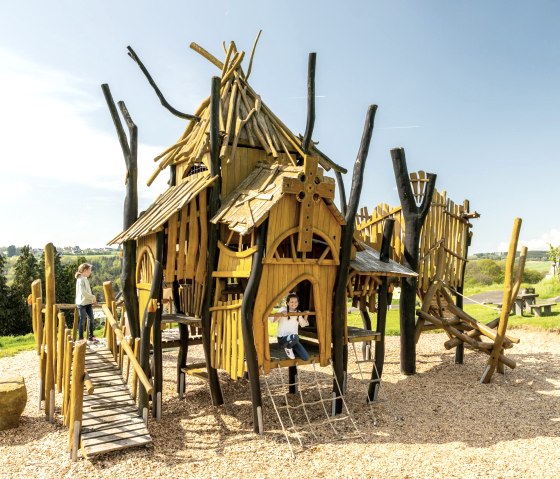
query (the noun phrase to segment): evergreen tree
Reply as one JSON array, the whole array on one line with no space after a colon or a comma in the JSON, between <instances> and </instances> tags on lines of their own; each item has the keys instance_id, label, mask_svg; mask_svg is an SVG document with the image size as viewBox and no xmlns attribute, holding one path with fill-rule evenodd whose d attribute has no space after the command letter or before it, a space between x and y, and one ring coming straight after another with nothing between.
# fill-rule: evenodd
<instances>
[{"instance_id":1,"label":"evergreen tree","mask_svg":"<svg viewBox=\"0 0 560 479\"><path fill-rule=\"evenodd\" d=\"M30 246L25 246L20 249L20 254L14 266L14 279L9 294L9 307L12 325L8 334L25 334L32 331L32 322L30 310L27 306L27 298L31 291L31 284L39 275L39 270L37 260L31 251Z\"/></svg>"},{"instance_id":2,"label":"evergreen tree","mask_svg":"<svg viewBox=\"0 0 560 479\"><path fill-rule=\"evenodd\" d=\"M11 309L8 301L9 299L10 288L7 286L7 282L5 274L6 263L6 259L4 255L0 254L0 335L7 335L9 319L8 315L9 309Z\"/></svg>"}]
</instances>

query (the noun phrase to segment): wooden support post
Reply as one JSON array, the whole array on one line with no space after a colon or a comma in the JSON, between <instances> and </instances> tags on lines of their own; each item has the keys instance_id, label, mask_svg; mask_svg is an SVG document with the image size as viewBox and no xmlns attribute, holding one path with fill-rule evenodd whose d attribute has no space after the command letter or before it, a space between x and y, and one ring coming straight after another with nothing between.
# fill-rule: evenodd
<instances>
[{"instance_id":1,"label":"wooden support post","mask_svg":"<svg viewBox=\"0 0 560 479\"><path fill-rule=\"evenodd\" d=\"M158 306L155 315L153 326L153 332L152 336L153 340L153 353L152 357L154 377L153 379L154 391L154 395L152 401L152 415L159 422L161 419L162 395L163 385L163 367L162 344L162 299L163 293L161 285L157 293L157 302Z\"/></svg>"},{"instance_id":2,"label":"wooden support post","mask_svg":"<svg viewBox=\"0 0 560 479\"><path fill-rule=\"evenodd\" d=\"M187 364L188 348L189 330L188 325L180 323L179 325L180 343L177 361L177 392L180 399L184 398L186 381L185 373L183 371ZM172 285L173 304L175 312L181 314L185 314L181 307L179 288L179 284L177 280L175 280Z\"/></svg>"},{"instance_id":3,"label":"wooden support post","mask_svg":"<svg viewBox=\"0 0 560 479\"><path fill-rule=\"evenodd\" d=\"M404 253L404 265L415 272L418 270L420 233L431 204L433 194L435 189L436 175L429 172L427 176L428 182L424 190L424 194L420 207L416 203L411 185L406 162L404 148L396 148L391 150L392 161L405 224ZM416 319L415 310L417 285L418 281L417 277L402 278L401 285L401 293L399 309L400 313L401 349L400 355L401 363L401 373L408 375L416 374L416 343L415 339L416 327Z\"/></svg>"},{"instance_id":4,"label":"wooden support post","mask_svg":"<svg viewBox=\"0 0 560 479\"><path fill-rule=\"evenodd\" d=\"M129 129L130 142L128 142L124 130L108 85L103 83L102 88L117 134L125 161L126 167L126 193L124 205L123 225L125 231L137 220L138 212L137 176L138 172L137 163L138 131L123 101L119 102L119 107ZM139 337L139 321L138 300L136 292L136 240L131 240L123 242L123 256L121 278L124 302L129 324L129 332L132 337Z\"/></svg>"},{"instance_id":5,"label":"wooden support post","mask_svg":"<svg viewBox=\"0 0 560 479\"><path fill-rule=\"evenodd\" d=\"M376 332L380 334L378 341L375 342L375 357L374 366L372 370L371 379L368 391L368 400L373 401L377 400L379 391L381 384L381 379L384 365L385 351L385 339L386 321L388 306L388 279L386 275L381 278L381 284L379 288L377 320ZM394 227L394 219L387 218L384 225L380 256L381 261L388 263L390 258L390 245Z\"/></svg>"},{"instance_id":6,"label":"wooden support post","mask_svg":"<svg viewBox=\"0 0 560 479\"><path fill-rule=\"evenodd\" d=\"M464 264L462 270L460 283L457 288L456 302L455 303L458 308L463 309L464 303L463 299L464 285L464 281L466 270L466 264ZM464 343L461 342L457 347L455 353L455 364L464 364ZM464 258L468 258L468 249L470 245L471 241L471 231L470 233L471 226L469 222L465 232L466 237L465 244L465 249L463 254ZM465 200L463 204L464 208L464 213L469 214L470 212L470 204L469 200Z\"/></svg>"},{"instance_id":7,"label":"wooden support post","mask_svg":"<svg viewBox=\"0 0 560 479\"><path fill-rule=\"evenodd\" d=\"M133 367L132 377L131 396L136 403L138 387L138 376L136 371ZM141 341L140 338L134 338L134 356L137 362L140 362L140 345Z\"/></svg>"},{"instance_id":8,"label":"wooden support post","mask_svg":"<svg viewBox=\"0 0 560 479\"><path fill-rule=\"evenodd\" d=\"M266 220L258 229L256 239L256 246L257 250L254 254L252 262L251 271L243 297L241 308L242 334L246 360L249 377L253 410L253 431L260 434L264 433L264 428L262 410L262 399L260 387L257 352L255 346L253 330L253 313L254 303L260 282L263 266L262 262L264 255L265 241L268 224L268 220Z\"/></svg>"},{"instance_id":9,"label":"wooden support post","mask_svg":"<svg viewBox=\"0 0 560 479\"><path fill-rule=\"evenodd\" d=\"M64 364L65 332L66 331L65 324L65 315L62 311L58 313L57 350L57 362L56 379L57 393L61 393L62 391L63 374Z\"/></svg>"},{"instance_id":10,"label":"wooden support post","mask_svg":"<svg viewBox=\"0 0 560 479\"><path fill-rule=\"evenodd\" d=\"M70 330L65 330L67 331L64 364L63 396L63 405L62 410L64 426L69 426L69 408L71 392L71 384L70 380L72 372L72 367L73 343Z\"/></svg>"},{"instance_id":11,"label":"wooden support post","mask_svg":"<svg viewBox=\"0 0 560 479\"><path fill-rule=\"evenodd\" d=\"M160 306L157 306L163 279L163 268L162 264L164 237L164 231L162 230L156 234L156 250L154 262L153 278L149 297L144 314L144 318L142 328L140 352L140 364L145 375L149 378L151 373L149 357L150 355L150 343L152 328L154 323L157 310ZM149 402L148 392L142 384L139 389L138 400L138 414L147 422L148 401Z\"/></svg>"},{"instance_id":12,"label":"wooden support post","mask_svg":"<svg viewBox=\"0 0 560 479\"><path fill-rule=\"evenodd\" d=\"M289 394L294 394L298 393L297 380L298 373L297 370L297 365L292 365L294 366L289 366L288 371L288 376Z\"/></svg>"},{"instance_id":13,"label":"wooden support post","mask_svg":"<svg viewBox=\"0 0 560 479\"><path fill-rule=\"evenodd\" d=\"M344 383L344 329L346 314L346 296L352 241L354 230L355 217L358 207L363 181L363 174L373 130L377 105L371 105L368 109L359 151L354 166L352 184L346 217L346 225L342 227L342 236L341 241L340 260L334 293L332 327L333 359L333 365L335 377L333 381L333 393L337 398L333 407L334 414L339 414L342 410L342 392L339 387Z\"/></svg>"},{"instance_id":14,"label":"wooden support post","mask_svg":"<svg viewBox=\"0 0 560 479\"><path fill-rule=\"evenodd\" d=\"M71 457L73 461L77 460L77 454L79 447L80 432L82 420L83 404L84 378L85 371L84 370L86 347L86 341L81 341L76 343L73 355L72 370L71 395L69 406L70 417L69 422L69 435L68 448L71 452Z\"/></svg>"},{"instance_id":15,"label":"wooden support post","mask_svg":"<svg viewBox=\"0 0 560 479\"><path fill-rule=\"evenodd\" d=\"M42 297L41 279L37 279L32 282L31 287L31 297L32 313L33 329L36 345L36 350L38 355L42 354L41 353L42 335L42 312L37 307L37 300Z\"/></svg>"},{"instance_id":16,"label":"wooden support post","mask_svg":"<svg viewBox=\"0 0 560 479\"><path fill-rule=\"evenodd\" d=\"M493 374L496 369L499 360L502 353L502 349L506 333L509 315L513 299L511 294L514 286L512 281L513 271L518 241L522 220L519 218L515 218L508 251L506 262L504 285L504 290L502 302L502 308L497 330L497 334L491 354L484 372L480 380L481 384L489 383Z\"/></svg>"},{"instance_id":17,"label":"wooden support post","mask_svg":"<svg viewBox=\"0 0 560 479\"><path fill-rule=\"evenodd\" d=\"M208 247L206 266L205 290L201 317L202 325L202 337L212 402L215 407L224 403L216 369L211 366L210 336L211 322L211 314L210 309L214 295L214 279L211 273L216 270L218 259L218 226L209 221L216 213L220 206L221 178L221 170L219 154L220 148L219 127L220 105L220 91L221 79L213 76L211 89L210 112L210 175L219 177L209 189L208 213L207 217Z\"/></svg>"},{"instance_id":18,"label":"wooden support post","mask_svg":"<svg viewBox=\"0 0 560 479\"><path fill-rule=\"evenodd\" d=\"M45 296L46 300L45 309L45 329L44 333L46 338L46 360L45 383L45 412L50 422L54 422L54 409L55 391L54 387L55 375L55 359L56 355L55 350L54 334L55 328L55 317L53 314L55 306L55 274L54 267L55 249L53 244L50 243L45 246Z\"/></svg>"},{"instance_id":19,"label":"wooden support post","mask_svg":"<svg viewBox=\"0 0 560 479\"><path fill-rule=\"evenodd\" d=\"M114 292L111 281L104 281L103 284L103 290L104 294L105 302L108 308L113 312L114 298ZM106 319L105 332L107 343L107 347L112 353L115 358L116 346L116 342L113 330L109 325Z\"/></svg>"}]
</instances>

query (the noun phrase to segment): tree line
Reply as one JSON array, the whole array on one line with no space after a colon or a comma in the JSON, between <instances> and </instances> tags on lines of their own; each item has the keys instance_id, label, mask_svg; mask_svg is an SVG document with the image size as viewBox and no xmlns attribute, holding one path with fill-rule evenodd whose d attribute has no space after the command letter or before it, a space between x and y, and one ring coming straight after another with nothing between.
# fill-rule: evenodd
<instances>
[{"instance_id":1,"label":"tree line","mask_svg":"<svg viewBox=\"0 0 560 479\"><path fill-rule=\"evenodd\" d=\"M26 334L32 331L32 326L30 310L27 304L27 298L31 290L31 283L36 279L41 279L44 291L45 279L45 269L44 252L40 258L36 257L29 246L24 246L19 249L19 255L14 265L13 280L9 285L7 279L7 257L0 253L0 336ZM90 279L92 291L97 297L98 301L103 301L103 294L102 285L104 281L111 280L116 291L120 291L120 279L121 265L119 256L97 256L89 259L84 256L64 257L55 249L55 301L60 304L73 304L75 300L75 274L79 265L86 262L93 264L93 273Z\"/></svg>"}]
</instances>

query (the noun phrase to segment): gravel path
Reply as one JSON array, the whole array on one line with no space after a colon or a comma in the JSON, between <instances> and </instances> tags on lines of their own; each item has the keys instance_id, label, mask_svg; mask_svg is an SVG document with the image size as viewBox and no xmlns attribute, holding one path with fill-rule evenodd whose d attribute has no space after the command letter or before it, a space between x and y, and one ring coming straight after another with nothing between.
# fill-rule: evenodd
<instances>
[{"instance_id":1,"label":"gravel path","mask_svg":"<svg viewBox=\"0 0 560 479\"><path fill-rule=\"evenodd\" d=\"M398 363L398 337L389 337L381 401L371 410L365 403L366 386L358 380L357 366L351 362L348 401L362 438L357 437L349 421L336 425L341 433L337 436L329 427L316 429L316 440L308 433L300 433L305 447L299 447L295 433L290 435L295 451L294 461L269 399L265 399L264 410L267 433L261 437L252 433L249 389L245 381L234 382L220 375L226 405L218 408L210 407L208 389L205 381L189 378L187 399L180 402L175 396L174 355L166 353L163 419L161 423L150 420L149 427L155 447L114 453L92 461L71 462L65 449L67 430L61 426L59 417L54 425L48 423L37 407L37 359L34 352L24 352L12 358L0 359L0 374L22 374L26 380L29 398L19 429L0 432L0 478L36 477L45 478L196 477L290 477L477 478L556 478L560 467L560 335L514 330L522 342L507 353L518 362L518 368L503 375L495 374L492 384L482 385L478 383L485 361L481 355L467 351L465 365L454 365L454 354L443 349L444 334L424 334L418 345L418 375L408 377L400 375ZM273 372L267 381L275 384L288 375L285 370L283 376ZM313 378L313 372L307 367L299 374L302 379ZM192 362L201 356L201 348L193 348ZM319 375L329 381L327 368L320 370ZM310 410L313 417L318 410Z\"/></svg>"}]
</instances>

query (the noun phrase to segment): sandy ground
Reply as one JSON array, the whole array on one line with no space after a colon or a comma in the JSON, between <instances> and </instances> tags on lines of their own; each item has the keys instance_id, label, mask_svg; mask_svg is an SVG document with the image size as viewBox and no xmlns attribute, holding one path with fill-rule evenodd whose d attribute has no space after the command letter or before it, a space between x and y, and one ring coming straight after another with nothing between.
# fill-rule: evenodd
<instances>
[{"instance_id":1,"label":"sandy ground","mask_svg":"<svg viewBox=\"0 0 560 479\"><path fill-rule=\"evenodd\" d=\"M0 360L0 375L22 374L25 378L28 390L28 403L19 428L0 432L0 478L112 477L171 477L283 477L484 478L557 478L560 474L560 335L514 330L522 342L507 353L519 364L515 370L495 375L491 384L482 386L478 381L484 368L485 358L471 351L466 352L464 365L454 365L454 353L445 351L443 334L424 334L418 345L417 376L400 375L398 361L398 338L388 338L381 400L372 407L364 403L367 385L361 382L357 364L351 361L346 401L353 414L333 424L324 421L327 417L320 402L305 408L314 426L309 428L302 407L292 409L296 430L288 431L294 459L274 409L285 403L283 394L274 396L274 403L266 394L267 387L282 391L281 382L287 380L287 370L273 372L262 382L266 433L261 437L252 432L250 394L247 381L234 382L220 375L225 405L220 407L209 406L209 392L205 381L189 377L187 398L181 401L175 395L174 353L166 353L163 419L159 424L150 418L149 428L153 438L153 447L115 452L91 461L82 459L72 463L66 450L67 433L58 416L55 424L48 424L37 404L37 359L33 351ZM300 381L307 383L317 382L326 386L302 386L304 401L314 401L329 394L330 372L326 367L315 372L309 366L300 371ZM194 347L189 361L200 359L202 349ZM301 396L289 397L289 403L296 407ZM290 425L290 419L282 414L285 425Z\"/></svg>"}]
</instances>

